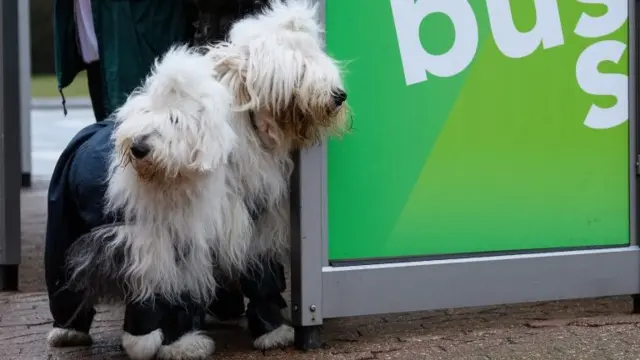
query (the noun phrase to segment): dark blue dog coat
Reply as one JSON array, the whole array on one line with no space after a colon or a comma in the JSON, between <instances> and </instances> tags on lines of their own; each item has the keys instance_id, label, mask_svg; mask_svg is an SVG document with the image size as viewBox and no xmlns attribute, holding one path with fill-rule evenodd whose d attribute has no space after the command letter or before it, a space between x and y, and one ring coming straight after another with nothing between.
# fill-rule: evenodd
<instances>
[{"instance_id":1,"label":"dark blue dog coat","mask_svg":"<svg viewBox=\"0 0 640 360\"><path fill-rule=\"evenodd\" d=\"M95 311L91 308L84 309L74 316L84 301L84 294L66 289L67 282L66 253L75 240L95 227L118 220L107 218L102 210L106 185L106 178L108 167L108 157L114 145L110 139L114 129L114 121L104 121L89 126L81 130L70 142L59 158L53 173L48 192L48 212L45 251L45 274L51 312L54 319L54 327L65 327L88 333Z\"/></svg>"},{"instance_id":2,"label":"dark blue dog coat","mask_svg":"<svg viewBox=\"0 0 640 360\"><path fill-rule=\"evenodd\" d=\"M103 210L110 154L114 151L111 137L115 127L114 121L107 120L87 126L74 137L60 156L53 173L48 192L48 213L45 250L45 273L50 308L54 321L53 327L68 328L88 333L95 313L92 302L87 300L87 290L69 287L69 273L67 255L76 241L96 228L120 221L118 214L106 214ZM162 299L156 299L153 306L143 303L127 304L125 315L124 330L132 335L144 335L159 328L163 330L165 344L171 343L187 332L200 329L206 310L224 320L240 316L244 311L243 295L250 299L247 315L252 335L258 337L279 327L284 322L279 310L287 305L280 295L285 289L284 273L281 265L265 259L260 270L250 271L239 280L240 288L219 289L216 300L213 304L193 304L186 296L182 304L170 304ZM110 281L94 278L89 281L99 288Z\"/></svg>"}]
</instances>

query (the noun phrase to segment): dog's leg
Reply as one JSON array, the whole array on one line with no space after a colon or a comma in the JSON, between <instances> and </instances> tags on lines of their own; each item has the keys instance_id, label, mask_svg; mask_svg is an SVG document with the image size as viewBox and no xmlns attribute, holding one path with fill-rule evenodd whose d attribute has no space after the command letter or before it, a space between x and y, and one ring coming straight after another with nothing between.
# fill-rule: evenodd
<instances>
[{"instance_id":1,"label":"dog's leg","mask_svg":"<svg viewBox=\"0 0 640 360\"><path fill-rule=\"evenodd\" d=\"M49 188L48 201L48 215L46 228L45 251L45 276L49 302L49 307L53 320L53 328L47 335L47 343L53 347L82 346L91 345L92 341L89 332L95 313L92 304L88 304L86 294L82 291L73 291L67 287L69 279L67 275L66 266L67 259L66 254L72 244L80 235L79 229L83 228L82 222L77 215L71 196L66 190L66 177L64 168L57 166Z\"/></svg>"},{"instance_id":2,"label":"dog's leg","mask_svg":"<svg viewBox=\"0 0 640 360\"><path fill-rule=\"evenodd\" d=\"M223 286L216 288L215 300L209 305L207 313L205 317L205 324L208 326L235 326L245 328L247 327L245 315L245 309L244 296L238 286L231 282L228 282Z\"/></svg>"},{"instance_id":3,"label":"dog's leg","mask_svg":"<svg viewBox=\"0 0 640 360\"><path fill-rule=\"evenodd\" d=\"M47 335L47 343L52 347L61 347L88 346L92 344L92 339L89 334L89 330L95 314L95 310L91 307L85 306L82 300L84 294L63 290L49 296L49 306L54 319L53 328Z\"/></svg>"},{"instance_id":4,"label":"dog's leg","mask_svg":"<svg viewBox=\"0 0 640 360\"><path fill-rule=\"evenodd\" d=\"M161 304L149 304L131 303L126 306L122 340L122 346L129 357L133 360L149 360L155 357L163 343L164 335L161 326L161 319L163 315L164 306Z\"/></svg>"},{"instance_id":5,"label":"dog's leg","mask_svg":"<svg viewBox=\"0 0 640 360\"><path fill-rule=\"evenodd\" d=\"M198 304L186 297L183 300L183 304L179 306L175 305L167 306L163 313L161 326L165 335L165 339L157 354L157 359L176 360L202 360L213 354L215 350L215 344L212 338L202 331L206 310Z\"/></svg>"},{"instance_id":6,"label":"dog's leg","mask_svg":"<svg viewBox=\"0 0 640 360\"><path fill-rule=\"evenodd\" d=\"M241 280L242 291L249 300L247 311L247 318L250 332L254 338L254 345L256 349L264 350L292 345L294 341L294 329L284 322L287 305L280 293L286 289L283 267L279 263L265 258L259 267L253 268L245 274Z\"/></svg>"},{"instance_id":7,"label":"dog's leg","mask_svg":"<svg viewBox=\"0 0 640 360\"><path fill-rule=\"evenodd\" d=\"M65 347L84 346L88 346L92 344L92 339L88 332L89 331L78 330L68 327L59 327L55 326L47 335L47 343L52 347Z\"/></svg>"}]
</instances>

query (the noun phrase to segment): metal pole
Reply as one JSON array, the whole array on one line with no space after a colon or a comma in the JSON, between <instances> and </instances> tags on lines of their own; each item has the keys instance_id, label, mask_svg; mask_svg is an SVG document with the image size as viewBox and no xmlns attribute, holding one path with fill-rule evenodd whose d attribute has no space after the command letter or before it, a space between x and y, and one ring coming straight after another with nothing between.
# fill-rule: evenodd
<instances>
[{"instance_id":1,"label":"metal pole","mask_svg":"<svg viewBox=\"0 0 640 360\"><path fill-rule=\"evenodd\" d=\"M638 1L630 0L629 5L629 76L630 91L629 94L630 104L629 115L629 122L631 137L630 155L632 162L635 160L635 169L631 165L630 174L636 174L636 180L640 170L640 128L638 125L638 115L640 107L636 100L638 95L638 88L640 84L637 74L638 73L640 57L638 51L639 48L638 35L639 30L638 25L640 8L636 5ZM640 231L637 217L640 212L638 194L638 185L637 180L630 192L632 197L631 202L631 238L640 243L638 230ZM640 313L640 294L633 294L632 312L636 314Z\"/></svg>"},{"instance_id":2,"label":"metal pole","mask_svg":"<svg viewBox=\"0 0 640 360\"><path fill-rule=\"evenodd\" d=\"M21 150L22 173L21 184L24 187L30 187L32 180L31 138L31 77L30 20L30 0L18 0L18 27L19 41L20 81L21 107L21 114L20 118L21 126Z\"/></svg>"},{"instance_id":3,"label":"metal pole","mask_svg":"<svg viewBox=\"0 0 640 360\"><path fill-rule=\"evenodd\" d=\"M292 321L295 328L295 347L301 350L305 350L319 348L322 344L320 329L323 323L323 266L328 265L327 255L328 249L326 214L327 209L326 202L326 164L326 143L324 142L309 149L296 152L293 157L295 166L291 181L291 289ZM319 6L319 17L322 23L326 25L325 12L325 0L314 0Z\"/></svg>"},{"instance_id":4,"label":"metal pole","mask_svg":"<svg viewBox=\"0 0 640 360\"><path fill-rule=\"evenodd\" d=\"M21 168L21 136L20 127L21 117L20 66L18 25L19 21L18 0L2 0L0 4L0 67L1 71L0 82L0 290L17 290L18 284L18 270L21 255L20 208Z\"/></svg>"}]
</instances>

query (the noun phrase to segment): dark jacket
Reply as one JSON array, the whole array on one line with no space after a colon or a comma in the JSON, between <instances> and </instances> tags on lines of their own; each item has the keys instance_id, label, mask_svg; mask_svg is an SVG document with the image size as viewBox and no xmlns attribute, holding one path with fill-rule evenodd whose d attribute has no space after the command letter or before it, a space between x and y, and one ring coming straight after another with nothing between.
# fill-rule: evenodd
<instances>
[{"instance_id":1,"label":"dark jacket","mask_svg":"<svg viewBox=\"0 0 640 360\"><path fill-rule=\"evenodd\" d=\"M129 93L139 85L146 76L155 58L164 53L172 44L189 42L193 37L194 28L192 23L196 18L196 9L192 3L182 0L95 0L91 3L100 59L105 112L109 114L124 103ZM55 67L60 92L71 83L79 72L85 69L85 65L80 55L74 9L74 0L54 0L54 45Z\"/></svg>"},{"instance_id":2,"label":"dark jacket","mask_svg":"<svg viewBox=\"0 0 640 360\"><path fill-rule=\"evenodd\" d=\"M245 16L258 13L267 7L269 0L188 0L197 6L199 16L195 23L196 31L194 36L195 44L200 45L217 42L225 38L232 24L236 21Z\"/></svg>"},{"instance_id":3,"label":"dark jacket","mask_svg":"<svg viewBox=\"0 0 640 360\"><path fill-rule=\"evenodd\" d=\"M62 153L55 167L49 186L47 202L48 215L47 219L45 243L45 276L50 308L54 321L54 327L70 328L83 332L88 333L95 311L91 305L85 306L85 294L67 288L68 276L66 265L66 256L69 249L78 238L97 226L116 221L105 216L102 207L105 190L109 156L113 148L113 143L110 139L114 128L113 121L103 121L84 128L73 138Z\"/></svg>"}]
</instances>

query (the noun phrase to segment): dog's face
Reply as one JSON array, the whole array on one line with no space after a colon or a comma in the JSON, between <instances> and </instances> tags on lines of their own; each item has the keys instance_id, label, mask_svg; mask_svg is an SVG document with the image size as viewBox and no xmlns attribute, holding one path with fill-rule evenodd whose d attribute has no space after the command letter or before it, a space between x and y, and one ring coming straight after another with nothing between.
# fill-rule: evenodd
<instances>
[{"instance_id":1,"label":"dog's face","mask_svg":"<svg viewBox=\"0 0 640 360\"><path fill-rule=\"evenodd\" d=\"M260 14L242 19L232 26L229 36L230 47L240 52L236 64L229 65L241 74L244 88L236 91L238 99L245 97L255 115L255 120L264 137L270 140L272 146L287 150L309 146L326 135L340 134L345 128L347 94L342 81L341 72L337 62L322 50L321 29L315 18L317 8L304 1L296 0L287 2L278 1L272 2L270 8Z\"/></svg>"},{"instance_id":2,"label":"dog's face","mask_svg":"<svg viewBox=\"0 0 640 360\"><path fill-rule=\"evenodd\" d=\"M131 94L125 103L115 114L118 124L114 135L116 147L123 165L132 166L141 180L169 183L174 183L206 175L215 169L217 165L225 162L235 143L236 136L229 122L232 100L228 91L216 79L213 65L208 58L184 47L172 48L161 60L157 61L151 73L142 86Z\"/></svg>"}]
</instances>

